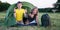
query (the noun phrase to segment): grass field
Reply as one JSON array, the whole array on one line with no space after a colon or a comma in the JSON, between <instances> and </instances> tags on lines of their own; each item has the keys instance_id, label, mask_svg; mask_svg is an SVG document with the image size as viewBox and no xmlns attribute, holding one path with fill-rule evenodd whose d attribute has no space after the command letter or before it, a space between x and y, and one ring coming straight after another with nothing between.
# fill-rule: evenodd
<instances>
[{"instance_id":1,"label":"grass field","mask_svg":"<svg viewBox=\"0 0 60 30\"><path fill-rule=\"evenodd\" d=\"M50 18L51 22L51 27L46 27L38 26L40 27L34 26L27 26L15 27L11 27L7 28L4 26L0 26L0 30L60 30L60 13L48 13L51 19ZM3 18L5 17L6 13L0 12L0 20L4 20ZM39 22L41 25L41 16L46 13L39 13ZM1 22L2 21L0 21L0 22Z\"/></svg>"}]
</instances>

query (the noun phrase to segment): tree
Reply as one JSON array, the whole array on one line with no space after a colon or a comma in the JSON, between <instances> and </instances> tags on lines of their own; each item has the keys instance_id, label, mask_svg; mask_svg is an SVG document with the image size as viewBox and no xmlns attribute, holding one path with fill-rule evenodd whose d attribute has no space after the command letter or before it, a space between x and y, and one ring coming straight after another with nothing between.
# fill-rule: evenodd
<instances>
[{"instance_id":1,"label":"tree","mask_svg":"<svg viewBox=\"0 0 60 30\"><path fill-rule=\"evenodd\" d=\"M0 0L0 5L2 3Z\"/></svg>"},{"instance_id":2,"label":"tree","mask_svg":"<svg viewBox=\"0 0 60 30\"><path fill-rule=\"evenodd\" d=\"M2 11L6 11L10 5L9 3L4 3L0 2L0 13Z\"/></svg>"}]
</instances>

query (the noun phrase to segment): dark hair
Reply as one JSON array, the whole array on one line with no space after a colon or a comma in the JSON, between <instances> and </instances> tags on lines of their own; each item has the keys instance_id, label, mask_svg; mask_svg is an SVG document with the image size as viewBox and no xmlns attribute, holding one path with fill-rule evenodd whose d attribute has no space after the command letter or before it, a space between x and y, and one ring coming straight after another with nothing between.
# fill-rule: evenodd
<instances>
[{"instance_id":1,"label":"dark hair","mask_svg":"<svg viewBox=\"0 0 60 30\"><path fill-rule=\"evenodd\" d=\"M38 8L36 7L34 7L31 11L31 15L33 13L34 9ZM37 11L37 13L38 13L38 12Z\"/></svg>"},{"instance_id":2,"label":"dark hair","mask_svg":"<svg viewBox=\"0 0 60 30\"><path fill-rule=\"evenodd\" d=\"M16 5L20 3L22 4L22 2L18 1L16 4Z\"/></svg>"}]
</instances>

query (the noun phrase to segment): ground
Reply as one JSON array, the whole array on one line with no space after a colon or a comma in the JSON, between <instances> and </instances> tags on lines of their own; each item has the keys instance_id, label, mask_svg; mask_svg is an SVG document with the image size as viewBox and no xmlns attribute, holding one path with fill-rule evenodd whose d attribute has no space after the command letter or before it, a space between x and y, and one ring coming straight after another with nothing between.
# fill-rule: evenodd
<instances>
[{"instance_id":1,"label":"ground","mask_svg":"<svg viewBox=\"0 0 60 30\"><path fill-rule=\"evenodd\" d=\"M8 27L8 28L2 25L2 26L0 26L0 30L60 30L60 13L48 13L50 17L51 23L51 27L46 27L38 26L40 27L34 26L26 26L14 27ZM4 23L4 18L6 14L5 12L0 12L0 24L1 25L1 23ZM41 25L41 16L46 13L39 13L39 22Z\"/></svg>"}]
</instances>

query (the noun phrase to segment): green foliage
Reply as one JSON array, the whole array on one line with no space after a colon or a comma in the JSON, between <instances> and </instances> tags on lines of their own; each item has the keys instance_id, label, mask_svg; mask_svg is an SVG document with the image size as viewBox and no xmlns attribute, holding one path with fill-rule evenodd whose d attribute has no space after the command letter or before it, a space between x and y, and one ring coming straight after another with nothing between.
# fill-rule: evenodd
<instances>
[{"instance_id":1,"label":"green foliage","mask_svg":"<svg viewBox=\"0 0 60 30\"><path fill-rule=\"evenodd\" d=\"M54 4L54 8L58 11L56 12L60 12L60 0L56 0L58 1Z\"/></svg>"},{"instance_id":2,"label":"green foliage","mask_svg":"<svg viewBox=\"0 0 60 30\"><path fill-rule=\"evenodd\" d=\"M54 8L42 8L37 10L39 10L39 12L52 12L52 9Z\"/></svg>"},{"instance_id":3,"label":"green foliage","mask_svg":"<svg viewBox=\"0 0 60 30\"><path fill-rule=\"evenodd\" d=\"M60 3L60 0L57 0L57 3Z\"/></svg>"},{"instance_id":4,"label":"green foliage","mask_svg":"<svg viewBox=\"0 0 60 30\"><path fill-rule=\"evenodd\" d=\"M0 2L0 11L6 11L10 5L9 3L4 3Z\"/></svg>"}]
</instances>

